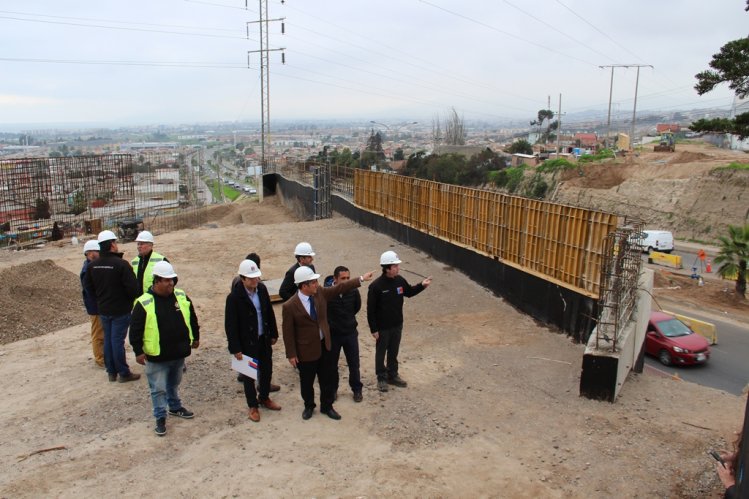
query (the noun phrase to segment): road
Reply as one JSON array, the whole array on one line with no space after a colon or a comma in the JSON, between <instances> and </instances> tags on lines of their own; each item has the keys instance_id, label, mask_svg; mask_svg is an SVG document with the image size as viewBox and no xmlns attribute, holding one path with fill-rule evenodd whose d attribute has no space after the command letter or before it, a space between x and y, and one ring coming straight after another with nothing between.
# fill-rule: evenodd
<instances>
[{"instance_id":1,"label":"road","mask_svg":"<svg viewBox=\"0 0 749 499\"><path fill-rule=\"evenodd\" d=\"M725 391L738 396L749 381L749 325L740 323L731 319L721 319L715 315L696 312L692 309L682 308L672 303L662 305L670 311L712 323L716 325L718 334L718 344L711 346L711 358L705 365L699 366L665 367L656 359L648 356L644 357L646 365L672 375L676 374L684 380Z\"/></svg>"}]
</instances>

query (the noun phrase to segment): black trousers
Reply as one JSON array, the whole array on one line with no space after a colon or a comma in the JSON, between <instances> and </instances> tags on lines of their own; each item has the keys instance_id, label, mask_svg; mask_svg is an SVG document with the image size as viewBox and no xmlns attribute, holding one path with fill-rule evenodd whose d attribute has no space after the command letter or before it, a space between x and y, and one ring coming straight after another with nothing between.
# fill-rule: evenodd
<instances>
[{"instance_id":1,"label":"black trousers","mask_svg":"<svg viewBox=\"0 0 749 499\"><path fill-rule=\"evenodd\" d=\"M317 377L320 390L320 408L321 412L325 412L332 408L335 395L335 375L337 371L337 367L333 362L332 352L326 349L324 340L322 340L321 348L323 353L320 358L314 361L304 362L299 362L297 365L299 371L301 395L304 401L305 408L312 408L316 407L314 385L315 377Z\"/></svg>"},{"instance_id":2,"label":"black trousers","mask_svg":"<svg viewBox=\"0 0 749 499\"><path fill-rule=\"evenodd\" d=\"M338 371L338 366L341 349L343 350L349 370L349 384L353 392L361 392L363 385L360 378L360 362L358 336L358 332L345 335L336 335L332 336L332 361L335 368L335 377L334 381L335 391L338 391L340 379Z\"/></svg>"},{"instance_id":3,"label":"black trousers","mask_svg":"<svg viewBox=\"0 0 749 499\"><path fill-rule=\"evenodd\" d=\"M379 331L379 337L376 344L375 359L375 363L376 373L378 381L385 381L393 378L398 375L398 356L402 333L402 325L387 329L383 329ZM387 364L384 362L387 358Z\"/></svg>"},{"instance_id":4,"label":"black trousers","mask_svg":"<svg viewBox=\"0 0 749 499\"><path fill-rule=\"evenodd\" d=\"M263 336L260 339L256 357L258 361L258 377L259 399L262 401L269 399L270 387L270 382L272 375L272 348L268 339ZM248 407L258 407L258 394L256 391L255 380L246 376L243 379L244 391Z\"/></svg>"}]
</instances>

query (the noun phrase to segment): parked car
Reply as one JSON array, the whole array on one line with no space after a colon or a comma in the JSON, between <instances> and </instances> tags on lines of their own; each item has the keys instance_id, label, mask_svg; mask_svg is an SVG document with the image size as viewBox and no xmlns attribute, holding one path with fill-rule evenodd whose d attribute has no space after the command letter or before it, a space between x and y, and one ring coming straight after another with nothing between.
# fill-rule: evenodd
<instances>
[{"instance_id":1,"label":"parked car","mask_svg":"<svg viewBox=\"0 0 749 499\"><path fill-rule=\"evenodd\" d=\"M653 251L657 251L667 253L671 253L674 248L674 241L672 233L670 231L658 230L644 230L644 231L634 234L630 237L630 243L641 249L641 251L649 253Z\"/></svg>"},{"instance_id":2,"label":"parked car","mask_svg":"<svg viewBox=\"0 0 749 499\"><path fill-rule=\"evenodd\" d=\"M667 366L672 365L693 365L706 363L710 356L710 347L707 339L697 334L687 325L672 315L658 311L652 311L650 317L646 334L645 343L646 353L658 358L661 363Z\"/></svg>"}]
</instances>

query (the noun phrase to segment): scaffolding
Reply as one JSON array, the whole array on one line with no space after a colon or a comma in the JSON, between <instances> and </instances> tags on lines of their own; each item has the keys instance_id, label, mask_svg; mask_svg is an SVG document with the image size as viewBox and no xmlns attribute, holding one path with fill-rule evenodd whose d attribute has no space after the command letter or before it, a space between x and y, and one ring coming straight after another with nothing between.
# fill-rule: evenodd
<instances>
[{"instance_id":1,"label":"scaffolding","mask_svg":"<svg viewBox=\"0 0 749 499\"><path fill-rule=\"evenodd\" d=\"M205 198L200 195L203 190L197 172L198 159L192 160L195 152L182 153L150 151L136 155L119 154L40 158L21 158L0 160L0 247L16 248L33 245L49 240L95 233L105 228L119 230L122 224L139 224L140 228L164 232L203 223Z\"/></svg>"},{"instance_id":2,"label":"scaffolding","mask_svg":"<svg viewBox=\"0 0 749 499\"><path fill-rule=\"evenodd\" d=\"M642 265L642 258L639 246L632 244L632 236L642 231L643 222L638 220L625 220L623 226L618 228L607 236L604 243L604 257L601 270L597 325L596 332L596 350L604 350L617 351L621 333L633 316L637 299L637 287Z\"/></svg>"}]
</instances>

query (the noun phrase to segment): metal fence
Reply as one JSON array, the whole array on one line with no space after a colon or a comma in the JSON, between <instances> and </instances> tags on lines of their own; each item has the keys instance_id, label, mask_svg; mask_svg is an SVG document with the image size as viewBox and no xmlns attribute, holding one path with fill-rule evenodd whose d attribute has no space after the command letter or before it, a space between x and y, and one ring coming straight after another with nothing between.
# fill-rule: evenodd
<instances>
[{"instance_id":1,"label":"metal fence","mask_svg":"<svg viewBox=\"0 0 749 499\"><path fill-rule=\"evenodd\" d=\"M205 200L197 173L197 159L193 162L191 153L176 154L172 151L142 153L40 158L0 159L0 247L16 248L37 244L46 240L96 233L106 227L119 231L121 236L135 235L127 227L163 232L202 224L205 216L203 208Z\"/></svg>"}]
</instances>

